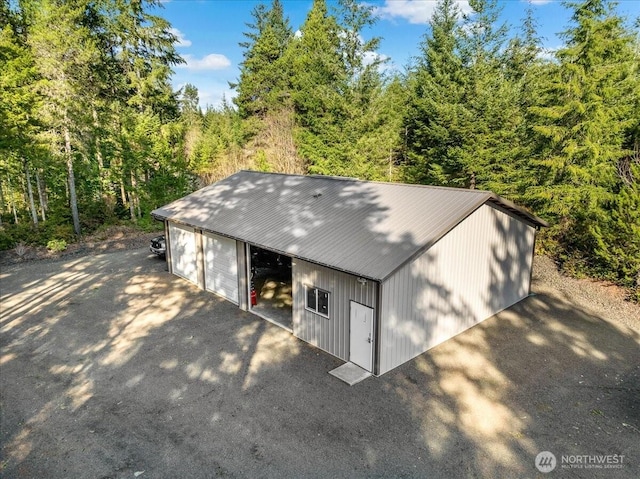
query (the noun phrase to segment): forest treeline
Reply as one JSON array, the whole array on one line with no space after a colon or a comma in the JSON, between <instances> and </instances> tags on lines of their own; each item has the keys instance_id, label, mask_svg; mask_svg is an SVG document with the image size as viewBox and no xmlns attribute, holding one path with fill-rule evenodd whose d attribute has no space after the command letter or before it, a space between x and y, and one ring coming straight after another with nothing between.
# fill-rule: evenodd
<instances>
[{"instance_id":1,"label":"forest treeline","mask_svg":"<svg viewBox=\"0 0 640 479\"><path fill-rule=\"evenodd\" d=\"M160 0L0 0L0 202L1 208L0 247L71 240L107 224L126 221L148 226L152 209L242 168L272 171L321 174L491 190L526 207L551 223L540 235L540 247L568 271L612 280L631 289L638 300L640 293L640 20L621 18L615 1L593 0L564 4L572 18L562 35L563 46L552 53L543 49L531 7L518 26L501 23L499 1L471 0L472 13L463 14L453 0L440 0L412 63L398 73L378 51L380 40L368 34L376 19L373 7L356 0L315 0L302 27L293 29L279 0L256 7L246 28L240 76L232 86L236 95L218 108L200 109L197 89L191 84L174 93L170 82L173 68L182 61L174 47L176 39L168 22L156 14Z\"/></svg>"}]
</instances>

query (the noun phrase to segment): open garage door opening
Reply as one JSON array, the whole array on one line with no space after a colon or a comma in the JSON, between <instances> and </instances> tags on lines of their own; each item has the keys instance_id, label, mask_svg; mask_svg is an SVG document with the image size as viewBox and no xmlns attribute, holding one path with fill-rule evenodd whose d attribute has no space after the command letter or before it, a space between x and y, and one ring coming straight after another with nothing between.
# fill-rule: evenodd
<instances>
[{"instance_id":1,"label":"open garage door opening","mask_svg":"<svg viewBox=\"0 0 640 479\"><path fill-rule=\"evenodd\" d=\"M250 250L250 299L251 311L292 331L292 284L291 257L251 245Z\"/></svg>"}]
</instances>

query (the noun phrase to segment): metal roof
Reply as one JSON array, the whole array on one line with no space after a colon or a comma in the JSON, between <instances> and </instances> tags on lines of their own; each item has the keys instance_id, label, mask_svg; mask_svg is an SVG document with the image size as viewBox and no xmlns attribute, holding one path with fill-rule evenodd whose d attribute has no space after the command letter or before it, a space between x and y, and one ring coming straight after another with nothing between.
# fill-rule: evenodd
<instances>
[{"instance_id":1,"label":"metal roof","mask_svg":"<svg viewBox=\"0 0 640 479\"><path fill-rule=\"evenodd\" d=\"M374 280L382 281L420 252L427 249L479 207L488 202L535 226L546 226L545 222L490 192L485 191L393 183L371 182L329 176L307 176L241 171L229 177L153 211L154 218L173 221L247 242L251 244Z\"/></svg>"}]
</instances>

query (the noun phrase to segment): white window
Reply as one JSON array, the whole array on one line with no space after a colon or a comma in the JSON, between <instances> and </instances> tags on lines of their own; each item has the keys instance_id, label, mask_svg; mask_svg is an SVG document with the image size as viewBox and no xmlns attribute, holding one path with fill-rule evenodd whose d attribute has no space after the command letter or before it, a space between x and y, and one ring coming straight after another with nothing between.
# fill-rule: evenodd
<instances>
[{"instance_id":1,"label":"white window","mask_svg":"<svg viewBox=\"0 0 640 479\"><path fill-rule=\"evenodd\" d=\"M305 308L318 314L329 319L329 301L330 293L321 289L310 286L305 286L306 292L306 299Z\"/></svg>"}]
</instances>

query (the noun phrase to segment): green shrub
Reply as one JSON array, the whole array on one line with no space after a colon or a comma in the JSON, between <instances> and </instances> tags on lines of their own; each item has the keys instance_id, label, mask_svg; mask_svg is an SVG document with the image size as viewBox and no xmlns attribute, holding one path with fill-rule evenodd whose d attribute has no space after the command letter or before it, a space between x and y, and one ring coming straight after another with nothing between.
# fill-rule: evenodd
<instances>
[{"instance_id":1,"label":"green shrub","mask_svg":"<svg viewBox=\"0 0 640 479\"><path fill-rule=\"evenodd\" d=\"M14 242L13 238L9 231L5 228L1 228L3 229L0 229L0 250L8 250L12 248L13 248Z\"/></svg>"},{"instance_id":2,"label":"green shrub","mask_svg":"<svg viewBox=\"0 0 640 479\"><path fill-rule=\"evenodd\" d=\"M149 215L145 215L139 219L136 225L138 229L142 230L144 232L155 232L163 230L163 223L155 219Z\"/></svg>"},{"instance_id":3,"label":"green shrub","mask_svg":"<svg viewBox=\"0 0 640 479\"><path fill-rule=\"evenodd\" d=\"M56 239L64 240L68 244L76 241L77 239L71 224L59 224L57 225L47 225L48 229L49 237L52 237Z\"/></svg>"},{"instance_id":4,"label":"green shrub","mask_svg":"<svg viewBox=\"0 0 640 479\"><path fill-rule=\"evenodd\" d=\"M259 150L255 156L253 160L254 160L254 164L257 170L263 172L272 172L271 166L268 162L266 152L263 150Z\"/></svg>"},{"instance_id":5,"label":"green shrub","mask_svg":"<svg viewBox=\"0 0 640 479\"><path fill-rule=\"evenodd\" d=\"M61 239L51 239L47 244L47 249L52 252L57 253L55 252L60 252L66 250L67 246L67 242L65 240Z\"/></svg>"}]
</instances>

